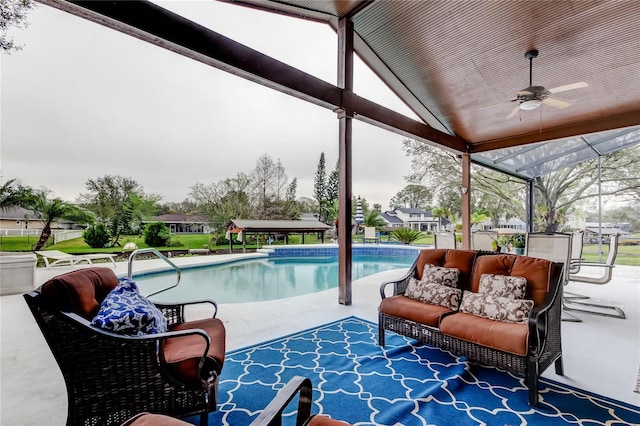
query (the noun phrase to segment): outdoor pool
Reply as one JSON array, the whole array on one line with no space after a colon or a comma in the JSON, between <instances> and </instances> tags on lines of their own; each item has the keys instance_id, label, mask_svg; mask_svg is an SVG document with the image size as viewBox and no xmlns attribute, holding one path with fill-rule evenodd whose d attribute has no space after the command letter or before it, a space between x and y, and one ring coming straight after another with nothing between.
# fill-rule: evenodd
<instances>
[{"instance_id":1,"label":"outdoor pool","mask_svg":"<svg viewBox=\"0 0 640 426\"><path fill-rule=\"evenodd\" d=\"M308 294L338 287L338 256L308 256L306 257L269 257L182 269L180 285L151 297L154 301L165 302L211 299L220 304L252 302L279 299ZM418 253L414 251L407 251L403 255L391 256L379 255L354 255L352 261L352 281L380 272L411 266ZM143 294L149 294L174 283L176 278L175 270L167 272L133 275Z\"/></svg>"}]
</instances>

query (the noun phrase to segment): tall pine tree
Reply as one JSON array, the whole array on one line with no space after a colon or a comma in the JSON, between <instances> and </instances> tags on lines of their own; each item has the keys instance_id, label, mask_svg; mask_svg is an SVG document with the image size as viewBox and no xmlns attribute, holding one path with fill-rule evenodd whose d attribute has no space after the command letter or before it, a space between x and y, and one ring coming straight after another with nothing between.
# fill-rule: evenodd
<instances>
[{"instance_id":1,"label":"tall pine tree","mask_svg":"<svg viewBox=\"0 0 640 426\"><path fill-rule=\"evenodd\" d=\"M326 197L327 193L326 170L325 161L325 157L324 152L322 152L318 164L314 182L314 197L318 203L318 217L321 222L326 222L326 215L325 208L327 204Z\"/></svg>"}]
</instances>

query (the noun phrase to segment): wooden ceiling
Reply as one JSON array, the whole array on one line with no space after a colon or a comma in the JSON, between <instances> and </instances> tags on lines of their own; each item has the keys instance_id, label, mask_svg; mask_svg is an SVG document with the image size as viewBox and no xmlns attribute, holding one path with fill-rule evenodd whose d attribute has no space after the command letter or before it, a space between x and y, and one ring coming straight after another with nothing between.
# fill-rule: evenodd
<instances>
[{"instance_id":1,"label":"wooden ceiling","mask_svg":"<svg viewBox=\"0 0 640 426\"><path fill-rule=\"evenodd\" d=\"M339 20L346 17L353 22L355 51L406 104L422 119L421 123L301 72L146 1L117 1L39 0L45 3L284 92L332 109L343 108L352 112L356 118L459 152L478 153L496 149L640 125L640 1L598 0L481 1L289 0L238 0L229 2L326 23L337 29ZM536 48L540 55L533 60L533 84L551 88L584 81L588 87L555 93L552 97L571 104L561 110L545 104L532 111L517 111L513 117L506 118L518 103L512 102L517 92L529 87L529 63L524 53Z\"/></svg>"},{"instance_id":2,"label":"wooden ceiling","mask_svg":"<svg viewBox=\"0 0 640 426\"><path fill-rule=\"evenodd\" d=\"M351 16L356 36L355 48L360 57L431 127L461 138L468 144L470 153L636 125L640 125L640 1L579 0L511 1L363 1L298 0L261 1L243 0L236 2L324 21L336 27L338 17ZM537 49L540 55L533 60L533 84L551 88L584 81L589 87L557 93L551 97L572 104L562 110L546 105L532 111L519 111L510 119L506 118L518 103L508 101L515 98L517 92L529 86L529 62L524 55L530 49Z\"/></svg>"}]
</instances>

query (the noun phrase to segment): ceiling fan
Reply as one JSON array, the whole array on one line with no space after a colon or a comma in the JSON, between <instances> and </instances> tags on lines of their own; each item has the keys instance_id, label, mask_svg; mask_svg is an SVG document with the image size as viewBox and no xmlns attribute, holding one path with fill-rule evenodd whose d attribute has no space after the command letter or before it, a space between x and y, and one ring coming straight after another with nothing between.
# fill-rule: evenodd
<instances>
[{"instance_id":1,"label":"ceiling fan","mask_svg":"<svg viewBox=\"0 0 640 426\"><path fill-rule=\"evenodd\" d=\"M530 72L529 87L516 92L516 98L497 103L480 109L486 109L505 102L519 102L505 119L510 119L520 110L528 111L537 109L543 104L560 109L570 106L570 103L550 97L551 95L562 92L575 89L588 87L587 82L579 82L548 89L542 86L534 86L532 82L532 77L533 59L537 57L539 52L536 49L525 52L525 57L530 63Z\"/></svg>"}]
</instances>

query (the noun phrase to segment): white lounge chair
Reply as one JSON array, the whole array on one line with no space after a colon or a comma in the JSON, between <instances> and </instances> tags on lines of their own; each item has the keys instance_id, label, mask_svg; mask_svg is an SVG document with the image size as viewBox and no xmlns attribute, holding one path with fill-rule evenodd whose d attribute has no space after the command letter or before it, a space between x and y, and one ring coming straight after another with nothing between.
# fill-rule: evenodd
<instances>
[{"instance_id":1,"label":"white lounge chair","mask_svg":"<svg viewBox=\"0 0 640 426\"><path fill-rule=\"evenodd\" d=\"M72 255L56 250L48 250L46 251L38 251L34 252L42 257L47 268L55 266L74 266L82 262L86 262L89 264L93 264L93 260L103 259L107 259L111 261L114 267L116 266L115 259L116 254L110 254L106 253L102 254L90 254Z\"/></svg>"}]
</instances>

